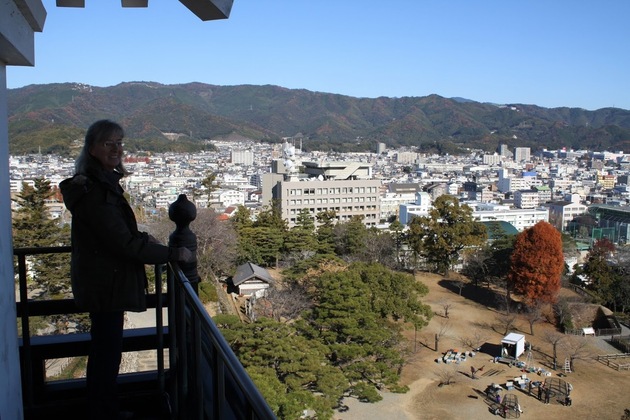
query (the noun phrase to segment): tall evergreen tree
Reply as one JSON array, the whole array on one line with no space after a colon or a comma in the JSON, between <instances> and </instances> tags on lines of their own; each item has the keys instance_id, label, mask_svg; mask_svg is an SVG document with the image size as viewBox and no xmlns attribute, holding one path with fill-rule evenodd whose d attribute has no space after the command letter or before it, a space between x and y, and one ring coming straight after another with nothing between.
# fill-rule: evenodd
<instances>
[{"instance_id":1,"label":"tall evergreen tree","mask_svg":"<svg viewBox=\"0 0 630 420\"><path fill-rule=\"evenodd\" d=\"M461 251L466 247L482 245L487 237L485 226L481 223L475 221L472 215L472 210L469 206L460 204L458 198L448 195L442 195L436 199L428 216L413 218L409 225L409 239L410 245L416 254L423 257L437 272L446 273L459 258Z\"/></svg>"},{"instance_id":2,"label":"tall evergreen tree","mask_svg":"<svg viewBox=\"0 0 630 420\"><path fill-rule=\"evenodd\" d=\"M594 243L592 248L587 255L586 260L580 272L588 278L587 288L595 292L599 298L601 303L605 304L614 303L615 299L615 293L619 283L616 279L618 271L612 263L612 258L615 252L615 246L608 238L602 238Z\"/></svg>"},{"instance_id":3,"label":"tall evergreen tree","mask_svg":"<svg viewBox=\"0 0 630 420\"><path fill-rule=\"evenodd\" d=\"M50 185L50 181L43 178L36 178L33 186L23 183L22 190L16 197L17 209L14 214L13 221L13 244L15 248L26 247L47 247L68 246L70 242L69 226L60 226L58 220L51 219L46 203L56 194ZM68 253L60 254L45 254L35 255L29 258L34 283L39 287L46 298L68 297L70 290L70 257Z\"/></svg>"},{"instance_id":4,"label":"tall evergreen tree","mask_svg":"<svg viewBox=\"0 0 630 420\"><path fill-rule=\"evenodd\" d=\"M335 250L336 254L342 257L346 257L352 260L357 260L361 254L365 252L365 241L367 234L367 228L363 222L363 216L353 216L350 220L345 223L339 223L334 226L335 242Z\"/></svg>"},{"instance_id":5,"label":"tall evergreen tree","mask_svg":"<svg viewBox=\"0 0 630 420\"><path fill-rule=\"evenodd\" d=\"M236 213L230 220L237 232L240 232L241 228L250 227L253 225L253 221L251 217L251 211L246 207L240 204L237 208Z\"/></svg>"},{"instance_id":6,"label":"tall evergreen tree","mask_svg":"<svg viewBox=\"0 0 630 420\"><path fill-rule=\"evenodd\" d=\"M506 233L500 226L498 222L488 224L488 232L491 239L481 247L473 250L467 256L463 272L478 285L482 281L486 282L489 287L491 283L499 284L503 284L507 287L506 279L510 266L510 256L513 250L514 242L516 235Z\"/></svg>"},{"instance_id":7,"label":"tall evergreen tree","mask_svg":"<svg viewBox=\"0 0 630 420\"><path fill-rule=\"evenodd\" d=\"M290 254L293 253L298 253L302 255L315 253L317 249L317 240L315 236L315 223L308 209L303 208L297 216L296 225L287 232L285 244L285 252Z\"/></svg>"},{"instance_id":8,"label":"tall evergreen tree","mask_svg":"<svg viewBox=\"0 0 630 420\"><path fill-rule=\"evenodd\" d=\"M319 212L316 216L318 226L316 230L316 234L318 245L318 254L333 255L335 250L335 243L334 228L336 217L336 212L332 210Z\"/></svg>"}]
</instances>

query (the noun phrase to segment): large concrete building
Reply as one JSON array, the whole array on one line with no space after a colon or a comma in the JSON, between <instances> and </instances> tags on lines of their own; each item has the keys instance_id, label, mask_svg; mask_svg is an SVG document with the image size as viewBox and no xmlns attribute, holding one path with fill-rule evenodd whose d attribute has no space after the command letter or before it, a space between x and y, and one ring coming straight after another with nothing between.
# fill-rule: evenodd
<instances>
[{"instance_id":1,"label":"large concrete building","mask_svg":"<svg viewBox=\"0 0 630 420\"><path fill-rule=\"evenodd\" d=\"M473 216L476 220L481 222L500 221L508 222L515 227L519 232L525 229L533 226L540 221L548 221L549 217L549 213L546 208L524 209L513 209L506 205L487 203L476 203L478 204L469 203L473 209Z\"/></svg>"},{"instance_id":2,"label":"large concrete building","mask_svg":"<svg viewBox=\"0 0 630 420\"><path fill-rule=\"evenodd\" d=\"M315 221L318 213L333 210L339 223L348 221L354 216L361 216L366 226L376 226L380 219L380 194L381 180L372 179L371 166L365 163L351 162L331 162L327 161L302 163L302 172L298 173L294 162L284 162L276 161L272 167L272 173L263 175L262 201L264 205L269 205L273 202L280 207L282 218L288 222L289 227L295 226L298 215L303 209L307 209Z\"/></svg>"},{"instance_id":3,"label":"large concrete building","mask_svg":"<svg viewBox=\"0 0 630 420\"><path fill-rule=\"evenodd\" d=\"M577 198L570 201L558 201L545 204L544 206L549 209L549 223L553 225L557 229L562 232L566 230L568 224L578 216L587 213L588 207L579 202L579 197L575 196Z\"/></svg>"}]
</instances>

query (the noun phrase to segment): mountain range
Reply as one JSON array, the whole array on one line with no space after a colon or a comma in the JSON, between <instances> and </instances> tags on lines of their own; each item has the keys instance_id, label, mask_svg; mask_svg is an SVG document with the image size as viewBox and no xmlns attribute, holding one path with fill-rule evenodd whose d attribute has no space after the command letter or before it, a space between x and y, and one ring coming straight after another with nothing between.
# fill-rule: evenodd
<instances>
[{"instance_id":1,"label":"mountain range","mask_svg":"<svg viewBox=\"0 0 630 420\"><path fill-rule=\"evenodd\" d=\"M360 98L270 85L249 85L221 86L199 83L166 85L154 82L127 82L109 87L98 87L75 83L31 85L8 90L9 144L11 154L43 152L72 156L81 145L86 128L96 119L107 118L120 122L126 130L126 150L193 151L211 147L209 139L247 139L270 142L282 142L285 137L301 138L304 150L340 151L376 151L376 143L385 143L389 148L408 147L422 152L457 153L470 149L496 150L499 144L532 148L532 151L561 148L618 151L630 148L630 111L617 108L604 108L593 111L570 107L551 108L522 104L490 104L462 98L445 98L440 96Z\"/></svg>"}]
</instances>

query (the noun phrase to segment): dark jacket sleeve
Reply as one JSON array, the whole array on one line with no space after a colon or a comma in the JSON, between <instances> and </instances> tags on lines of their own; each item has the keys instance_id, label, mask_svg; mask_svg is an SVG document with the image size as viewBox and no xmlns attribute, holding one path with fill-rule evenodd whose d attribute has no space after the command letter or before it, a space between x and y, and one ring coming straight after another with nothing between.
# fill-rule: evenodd
<instances>
[{"instance_id":1,"label":"dark jacket sleeve","mask_svg":"<svg viewBox=\"0 0 630 420\"><path fill-rule=\"evenodd\" d=\"M123 196L113 191L95 188L88 192L74 213L83 217L82 221L98 242L102 244L102 249L108 250L113 256L128 259L147 264L167 263L173 252L166 246L149 242L148 235L138 231L133 212ZM99 197L100 193L105 196Z\"/></svg>"}]
</instances>

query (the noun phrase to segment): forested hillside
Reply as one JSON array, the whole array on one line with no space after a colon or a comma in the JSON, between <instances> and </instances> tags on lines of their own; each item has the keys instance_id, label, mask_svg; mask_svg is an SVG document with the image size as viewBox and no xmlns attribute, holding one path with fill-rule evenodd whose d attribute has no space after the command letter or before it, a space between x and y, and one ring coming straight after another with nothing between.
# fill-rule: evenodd
<instances>
[{"instance_id":1,"label":"forested hillside","mask_svg":"<svg viewBox=\"0 0 630 420\"><path fill-rule=\"evenodd\" d=\"M534 105L511 104L501 105L482 103L459 98L449 99L438 96L389 98L360 98L267 85L220 86L198 83L167 85L151 82L130 82L104 88L73 83L34 85L9 90L9 133L11 153L18 154L40 151L68 154L77 146L86 127L97 118L110 118L121 122L127 130L128 149L192 151L207 147L205 140L224 138L248 138L260 141L280 142L283 137L301 137L304 150L374 151L379 141L392 148L404 146L440 153L457 153L467 148L477 148L492 152L501 143L516 146L530 147L534 150L563 148L606 150L616 151L630 148L630 111L616 108L608 108L592 111L576 108L545 108Z\"/></svg>"}]
</instances>

